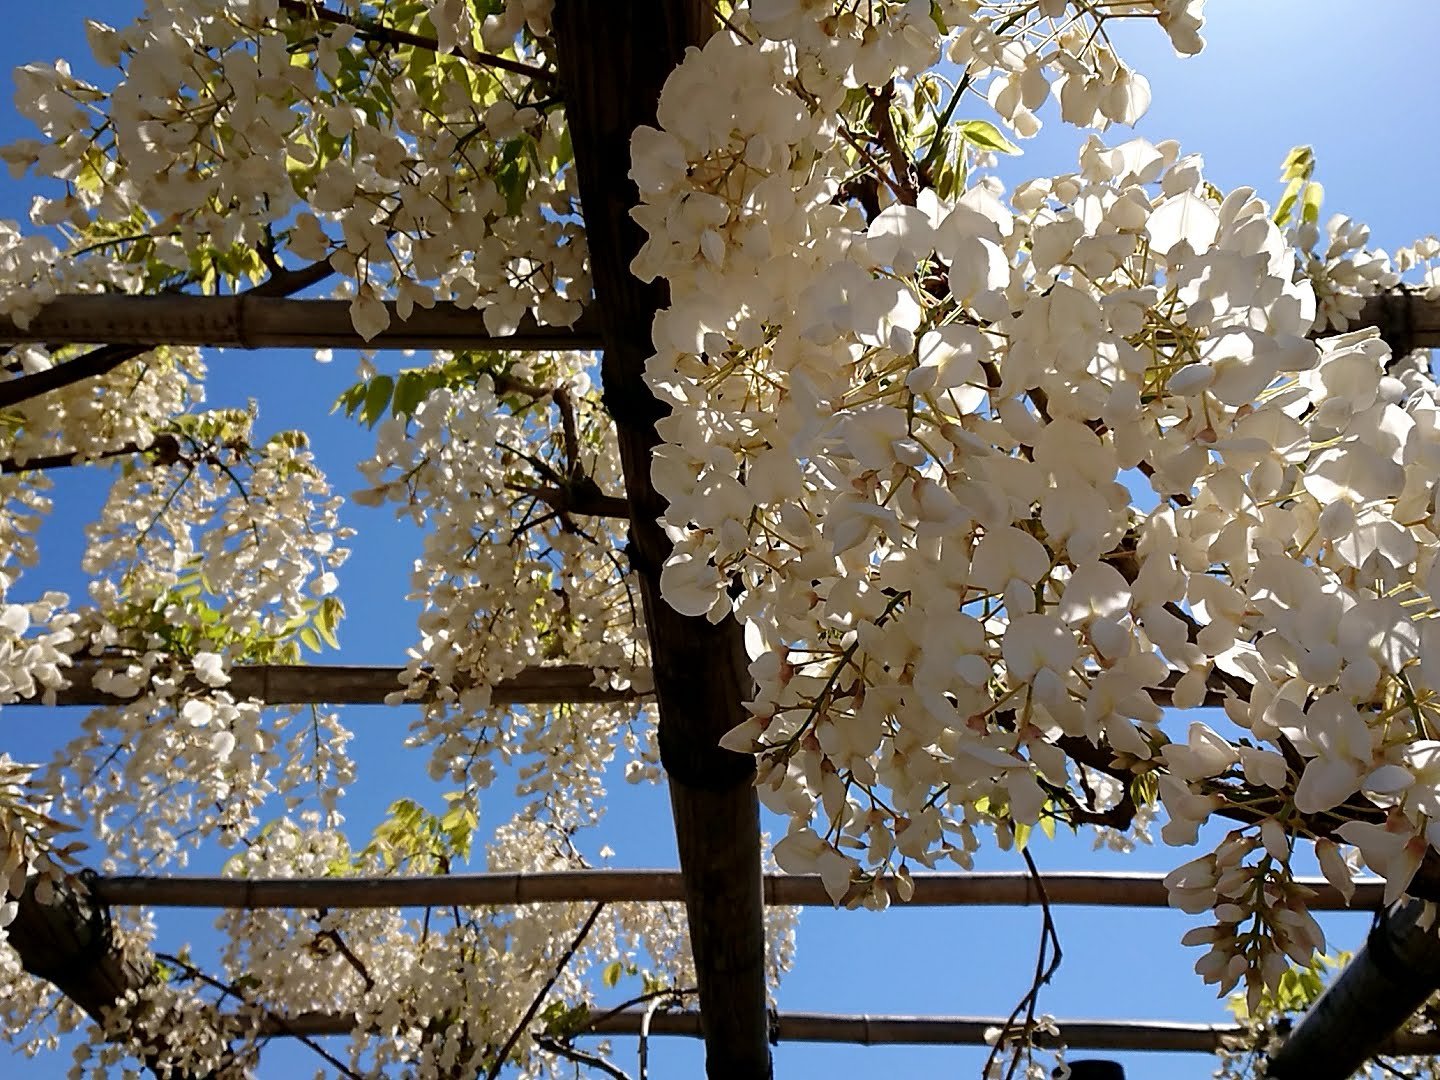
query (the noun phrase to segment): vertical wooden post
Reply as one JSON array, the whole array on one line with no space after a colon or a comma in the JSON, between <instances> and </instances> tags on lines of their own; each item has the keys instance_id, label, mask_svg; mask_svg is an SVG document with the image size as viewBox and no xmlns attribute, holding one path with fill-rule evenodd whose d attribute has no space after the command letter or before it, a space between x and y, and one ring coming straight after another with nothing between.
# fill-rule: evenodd
<instances>
[{"instance_id":1,"label":"vertical wooden post","mask_svg":"<svg viewBox=\"0 0 1440 1080\"><path fill-rule=\"evenodd\" d=\"M659 742L671 794L711 1080L766 1080L770 1075L757 801L753 790L754 760L718 747L719 736L746 717L742 703L752 693L741 631L732 618L718 625L674 612L659 594L659 573L672 545L656 522L666 505L650 481L651 455L659 442L654 423L667 411L643 382L653 316L669 299L663 283L643 284L628 270L645 237L629 215L639 196L629 177L631 132L639 125L654 125L660 88L688 47L702 44L715 27L709 0L557 0L553 17L561 81L574 149L604 351L602 371L605 403L617 427L631 513L629 557L639 579L649 634L659 716Z\"/></svg>"},{"instance_id":2,"label":"vertical wooden post","mask_svg":"<svg viewBox=\"0 0 1440 1080\"><path fill-rule=\"evenodd\" d=\"M1412 899L1379 916L1367 942L1298 1023L1282 1047L1272 1057L1265 1076L1279 1080L1342 1080L1358 1070L1440 986L1440 935L1431 924L1421 922L1427 901Z\"/></svg>"}]
</instances>

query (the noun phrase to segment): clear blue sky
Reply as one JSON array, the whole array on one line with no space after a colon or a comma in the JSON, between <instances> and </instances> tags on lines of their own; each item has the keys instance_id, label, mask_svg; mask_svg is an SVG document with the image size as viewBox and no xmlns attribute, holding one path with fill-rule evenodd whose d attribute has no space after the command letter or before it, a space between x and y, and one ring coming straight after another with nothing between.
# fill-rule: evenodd
<instances>
[{"instance_id":1,"label":"clear blue sky","mask_svg":"<svg viewBox=\"0 0 1440 1080\"><path fill-rule=\"evenodd\" d=\"M1273 195L1280 161L1291 145L1314 145L1328 211L1341 210L1372 225L1375 242L1390 249L1440 227L1435 188L1440 159L1428 118L1440 89L1432 48L1440 38L1440 8L1430 0L1210 0L1207 52L1182 63L1151 25L1120 35L1122 52L1153 81L1155 104L1139 130L1152 138L1175 138L1206 157L1210 179L1223 189L1246 184ZM782 1009L845 1012L994 1015L1006 1013L1028 985L1039 922L1035 911L995 909L893 910L885 915L812 911L802 919L797 967L780 991ZM1066 908L1056 913L1066 961L1040 1007L1060 1017L1225 1021L1223 1007L1189 970L1198 955L1177 942L1194 920L1175 912ZM352 378L350 356L321 367L305 353L212 356L211 401L226 406L258 398L263 430L307 427L338 491L357 486L352 463L367 452L369 438L327 410ZM342 630L342 662L397 661L413 632L413 612L401 599L419 539L382 512L349 507L346 520L361 530L341 580L349 616ZM398 794L437 793L425 778L423 756L396 754L409 716L382 709L351 710L361 774L349 812L354 835L363 836ZM777 1077L830 1078L879 1069L911 1076L975 1076L984 1052L966 1049L871 1048L794 1045L777 1049ZM85 67L84 15L120 22L139 5L135 0L9 4L0 67L63 56ZM670 866L675 860L663 791L638 791L620 784L601 839L617 851L616 866ZM44 569L23 579L24 588L76 587L81 534L104 489L95 479L76 474L57 483L55 520L43 532ZM1092 854L1085 838L1035 847L1041 869L1166 870L1199 851L1143 850L1132 857ZM13 710L0 721L0 747L21 760L43 759L75 726L79 715ZM1071 170L1081 135L1051 122L1007 175L1013 179ZM1132 1079L1199 1080L1212 1072L1207 1056L1131 1055L1125 1058ZM664 1041L652 1056L652 1075L663 1078L703 1075L699 1045ZM62 1077L70 1061L65 1051L36 1063L0 1055L0 1075ZM306 1075L314 1059L275 1047L261 1066L262 1077ZM162 944L178 947L183 936L206 933L208 915L162 916ZM1354 947L1363 937L1367 918L1343 914L1324 920L1334 947ZM0 217L23 218L31 189L29 181L0 178ZM499 788L484 806L491 827L509 816L508 800ZM26 134L7 103L0 107L0 141ZM991 852L979 868L1019 870L1018 858ZM632 1046L620 1041L617 1061L633 1064Z\"/></svg>"}]
</instances>

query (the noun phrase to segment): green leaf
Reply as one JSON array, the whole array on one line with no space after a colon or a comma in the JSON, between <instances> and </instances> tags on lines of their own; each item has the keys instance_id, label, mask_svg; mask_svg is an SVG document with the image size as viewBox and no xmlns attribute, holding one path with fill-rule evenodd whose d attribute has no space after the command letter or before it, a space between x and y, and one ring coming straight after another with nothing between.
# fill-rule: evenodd
<instances>
[{"instance_id":1,"label":"green leaf","mask_svg":"<svg viewBox=\"0 0 1440 1080\"><path fill-rule=\"evenodd\" d=\"M360 414L360 420L372 428L383 417L390 402L395 386L394 381L390 376L381 374L372 378L367 386Z\"/></svg>"},{"instance_id":2,"label":"green leaf","mask_svg":"<svg viewBox=\"0 0 1440 1080\"><path fill-rule=\"evenodd\" d=\"M506 143L501 155L501 164L494 177L497 188L506 200L507 216L515 216L523 205L528 191L530 164L524 148L524 140L516 138Z\"/></svg>"},{"instance_id":3,"label":"green leaf","mask_svg":"<svg viewBox=\"0 0 1440 1080\"><path fill-rule=\"evenodd\" d=\"M391 407L392 415L407 418L411 417L432 388L432 381L426 372L413 369L408 369L401 372L396 382L394 395Z\"/></svg>"},{"instance_id":4,"label":"green leaf","mask_svg":"<svg viewBox=\"0 0 1440 1080\"><path fill-rule=\"evenodd\" d=\"M1283 227L1288 224L1292 216L1294 207L1304 186L1304 181L1299 178L1291 179L1273 215L1273 221L1279 227Z\"/></svg>"},{"instance_id":5,"label":"green leaf","mask_svg":"<svg viewBox=\"0 0 1440 1080\"><path fill-rule=\"evenodd\" d=\"M1320 210L1324 195L1323 185L1315 181L1310 181L1306 186L1301 205L1301 218L1303 222L1313 224L1318 222Z\"/></svg>"},{"instance_id":6,"label":"green leaf","mask_svg":"<svg viewBox=\"0 0 1440 1080\"><path fill-rule=\"evenodd\" d=\"M330 596L322 599L315 618L315 627L321 638L332 648L337 650L340 646L334 630L344 613L343 603L338 597Z\"/></svg>"},{"instance_id":7,"label":"green leaf","mask_svg":"<svg viewBox=\"0 0 1440 1080\"><path fill-rule=\"evenodd\" d=\"M1309 180L1313 174L1315 163L1313 148L1302 144L1291 149L1282 163L1282 172L1281 179L1289 181L1298 180L1303 182Z\"/></svg>"},{"instance_id":8,"label":"green leaf","mask_svg":"<svg viewBox=\"0 0 1440 1080\"><path fill-rule=\"evenodd\" d=\"M573 145L569 128L567 124L556 143L555 152L544 163L546 174L553 177L558 174L561 168L573 161Z\"/></svg>"},{"instance_id":9,"label":"green leaf","mask_svg":"<svg viewBox=\"0 0 1440 1080\"><path fill-rule=\"evenodd\" d=\"M605 987L610 988L614 988L620 980L624 971L624 966L621 961L616 960L607 965L603 970L602 975L602 981Z\"/></svg>"},{"instance_id":10,"label":"green leaf","mask_svg":"<svg viewBox=\"0 0 1440 1080\"><path fill-rule=\"evenodd\" d=\"M547 1007L541 1014L545 1032L553 1037L562 1038L579 1032L591 1016L590 1009L584 1003L567 1007L561 1002L554 1002L559 1008Z\"/></svg>"},{"instance_id":11,"label":"green leaf","mask_svg":"<svg viewBox=\"0 0 1440 1080\"><path fill-rule=\"evenodd\" d=\"M338 397L331 409L332 414L337 411L343 410L347 416L353 416L356 411L363 403L365 399L367 384L362 382L350 387Z\"/></svg>"},{"instance_id":12,"label":"green leaf","mask_svg":"<svg viewBox=\"0 0 1440 1080\"><path fill-rule=\"evenodd\" d=\"M299 638L308 648L317 653L322 651L322 646L320 637L313 627L306 627L299 632Z\"/></svg>"},{"instance_id":13,"label":"green leaf","mask_svg":"<svg viewBox=\"0 0 1440 1080\"><path fill-rule=\"evenodd\" d=\"M987 121L975 119L962 122L958 127L962 138L981 149L1019 156L1023 151L1005 137L996 126Z\"/></svg>"}]
</instances>

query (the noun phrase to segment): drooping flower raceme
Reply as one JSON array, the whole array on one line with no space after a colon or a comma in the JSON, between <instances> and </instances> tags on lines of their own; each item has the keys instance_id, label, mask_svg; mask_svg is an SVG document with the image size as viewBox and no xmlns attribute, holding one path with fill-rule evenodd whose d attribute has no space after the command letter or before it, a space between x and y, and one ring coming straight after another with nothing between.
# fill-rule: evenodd
<instances>
[{"instance_id":1,"label":"drooping flower raceme","mask_svg":"<svg viewBox=\"0 0 1440 1080\"><path fill-rule=\"evenodd\" d=\"M793 823L775 852L785 870L820 873L835 899L864 897L879 872L949 859L967 866L982 825L1007 840L1045 820L1127 826L1141 801L1160 800L1168 843L1189 844L1217 810L1250 817L1221 853L1244 877L1202 894L1220 921L1203 974L1227 988L1249 977L1252 995L1323 942L1288 875L1294 839L1331 834L1324 817L1364 803L1408 852L1427 826L1425 768L1404 749L1425 733L1436 683L1423 661L1431 600L1433 474L1418 467L1437 393L1428 378L1393 379L1388 351L1372 330L1315 339L1341 308L1314 288L1351 296L1395 284L1392 272L1337 272L1298 255L1253 191L1218 192L1175 143L1088 141L1076 172L1004 189L989 177L946 195L883 159L873 203L847 196L848 179L870 153L857 133L885 123L845 88L865 79L798 5L755 9L756 41L722 33L688 56L661 96L658 130L638 130L632 147L646 241L633 270L668 282L672 304L656 318L649 384L671 406L653 468L677 542L661 587L682 612L745 621L757 687L750 717L724 740L759 757L761 799ZM1046 94L1045 59L971 27L951 46L978 71L999 70L989 100L1022 137ZM1133 120L1145 89L1115 66L1106 92L1087 85L1090 76L1065 74L1059 91L1067 117L1098 125ZM1176 745L1160 723L1165 705L1225 705L1227 736L1207 727ZM900 14L870 29L901 57L922 65L932 40ZM1087 777L1096 769L1130 789L1120 804L1101 805ZM1407 864L1376 854L1371 862L1408 881ZM1166 9L1180 48L1193 32ZM1132 492L1143 485L1160 504L1143 511Z\"/></svg>"}]
</instances>

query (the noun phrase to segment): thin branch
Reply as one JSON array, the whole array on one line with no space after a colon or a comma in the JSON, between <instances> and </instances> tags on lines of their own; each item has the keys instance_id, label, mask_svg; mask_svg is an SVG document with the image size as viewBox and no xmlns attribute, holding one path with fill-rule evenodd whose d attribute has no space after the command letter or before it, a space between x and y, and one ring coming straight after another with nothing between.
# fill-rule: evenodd
<instances>
[{"instance_id":1,"label":"thin branch","mask_svg":"<svg viewBox=\"0 0 1440 1080\"><path fill-rule=\"evenodd\" d=\"M875 174L891 191L899 202L906 203L905 193L896 179L891 177L866 146L851 131L843 122L838 125L837 131L866 162L875 170Z\"/></svg>"},{"instance_id":2,"label":"thin branch","mask_svg":"<svg viewBox=\"0 0 1440 1080\"><path fill-rule=\"evenodd\" d=\"M247 294L253 296L282 298L287 297L319 283L334 275L335 271L328 259L322 259L302 267L291 270L283 268L275 269L267 279L248 290Z\"/></svg>"},{"instance_id":3,"label":"thin branch","mask_svg":"<svg viewBox=\"0 0 1440 1080\"><path fill-rule=\"evenodd\" d=\"M604 1012L592 1013L591 1017L577 1029L577 1033L600 1031L612 1018L626 1015L643 1016L640 1012L626 1012L637 1005L643 1004L659 999L670 998L681 999L698 994L698 988L694 987L677 988L667 987L642 994L621 1003Z\"/></svg>"},{"instance_id":4,"label":"thin branch","mask_svg":"<svg viewBox=\"0 0 1440 1080\"><path fill-rule=\"evenodd\" d=\"M915 182L913 165L901 146L894 127L890 106L894 98L895 88L893 79L882 89L872 93L870 116L880 143L885 152L901 193L901 200L905 205L914 206L919 195Z\"/></svg>"},{"instance_id":5,"label":"thin branch","mask_svg":"<svg viewBox=\"0 0 1440 1080\"><path fill-rule=\"evenodd\" d=\"M555 969L535 997L498 1052L492 1065L486 1076L486 1080L496 1080L504 1066L509 1054L534 1017L565 968L583 943L606 906L603 901L595 905L557 964Z\"/></svg>"},{"instance_id":6,"label":"thin branch","mask_svg":"<svg viewBox=\"0 0 1440 1080\"><path fill-rule=\"evenodd\" d=\"M547 504L557 513L625 519L629 518L629 502L623 497L604 494L589 477L584 477L580 483L571 487L537 486L522 484L508 484L507 489L532 496Z\"/></svg>"},{"instance_id":7,"label":"thin branch","mask_svg":"<svg viewBox=\"0 0 1440 1080\"><path fill-rule=\"evenodd\" d=\"M374 989L375 983L366 966L350 948L338 930L331 929L317 932L317 940L328 940L333 944L339 953L363 980L367 992ZM324 915L323 908L321 914L322 919Z\"/></svg>"},{"instance_id":8,"label":"thin branch","mask_svg":"<svg viewBox=\"0 0 1440 1080\"><path fill-rule=\"evenodd\" d=\"M556 81L556 74L548 69L465 47L442 50L437 39L384 25L364 18L330 10L306 0L280 0L279 8L295 15L333 25L346 25L355 28L360 39L381 44L394 46L409 45L441 55L449 55L482 65L500 69L548 83Z\"/></svg>"},{"instance_id":9,"label":"thin branch","mask_svg":"<svg viewBox=\"0 0 1440 1080\"><path fill-rule=\"evenodd\" d=\"M1032 1044L1035 1028L1035 1010L1041 988L1048 984L1060 965L1063 955L1043 881L1028 849L1020 848L1029 874L1039 890L1042 912L1042 925L1034 975L1031 985L1006 1019L982 1071L983 1077L990 1075L1021 1012L1026 1013L1022 1028L1025 1041L1016 1048L1006 1073L1006 1080L1011 1080L1021 1060L1022 1048Z\"/></svg>"},{"instance_id":10,"label":"thin branch","mask_svg":"<svg viewBox=\"0 0 1440 1080\"><path fill-rule=\"evenodd\" d=\"M118 447L96 453L73 452L39 456L21 459L13 458L0 461L0 473L9 474L37 472L78 466L90 463L141 454L153 454L158 464L173 464L181 460L179 441L172 435L160 435L148 446L143 447L131 442Z\"/></svg>"},{"instance_id":11,"label":"thin branch","mask_svg":"<svg viewBox=\"0 0 1440 1080\"><path fill-rule=\"evenodd\" d=\"M349 1080L364 1080L361 1076L352 1070L308 1035L295 1030L286 1030L286 1019L263 1006L257 1006L265 1020L279 1027L283 1033L295 1038L319 1056ZM168 953L156 953L157 960L180 969L188 976L237 999L243 1003L250 1004L244 994L238 987L211 976L183 959Z\"/></svg>"},{"instance_id":12,"label":"thin branch","mask_svg":"<svg viewBox=\"0 0 1440 1080\"><path fill-rule=\"evenodd\" d=\"M1388 1063L1381 1057L1372 1058L1372 1063L1388 1074L1401 1080L1416 1080L1416 1074L1408 1073Z\"/></svg>"},{"instance_id":13,"label":"thin branch","mask_svg":"<svg viewBox=\"0 0 1440 1080\"><path fill-rule=\"evenodd\" d=\"M616 1066L597 1054L588 1053L559 1040L541 1035L535 1038L536 1045L543 1050L581 1065L600 1070L615 1080L630 1080L629 1076Z\"/></svg>"},{"instance_id":14,"label":"thin branch","mask_svg":"<svg viewBox=\"0 0 1440 1080\"><path fill-rule=\"evenodd\" d=\"M567 388L563 386L557 386L550 394L561 416L564 446L567 469L566 474L568 480L575 483L585 475L580 459L579 440L574 407Z\"/></svg>"}]
</instances>

